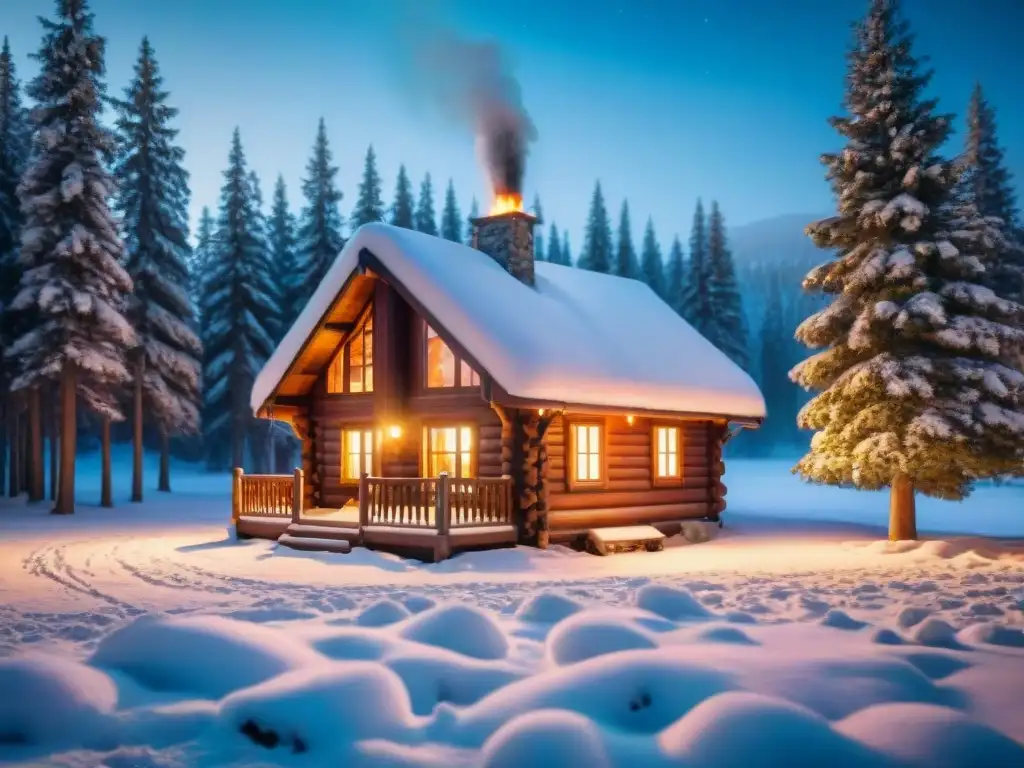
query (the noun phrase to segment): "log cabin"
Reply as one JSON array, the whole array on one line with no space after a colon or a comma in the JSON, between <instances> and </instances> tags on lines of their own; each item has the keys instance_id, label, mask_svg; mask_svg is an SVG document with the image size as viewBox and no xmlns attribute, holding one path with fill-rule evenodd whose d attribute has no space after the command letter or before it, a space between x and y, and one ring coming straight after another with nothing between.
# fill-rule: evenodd
<instances>
[{"instance_id":1,"label":"log cabin","mask_svg":"<svg viewBox=\"0 0 1024 768\"><path fill-rule=\"evenodd\" d=\"M583 544L618 530L639 546L652 548L642 532L673 536L687 519L718 521L725 508L722 444L739 429L757 427L766 413L763 398L754 381L641 282L539 261L534 258L534 217L520 210L474 219L471 246L374 222L356 231L253 384L251 404L256 417L287 422L302 441L301 466L290 476L248 476L236 468L232 518L240 536L269 536L295 548L346 550L355 544L438 559L464 549L521 544Z\"/></svg>"}]
</instances>

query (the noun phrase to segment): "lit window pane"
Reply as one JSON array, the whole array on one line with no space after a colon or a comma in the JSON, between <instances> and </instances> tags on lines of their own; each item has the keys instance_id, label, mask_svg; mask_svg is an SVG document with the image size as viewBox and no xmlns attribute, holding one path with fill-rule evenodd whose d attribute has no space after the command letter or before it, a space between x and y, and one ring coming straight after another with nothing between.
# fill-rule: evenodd
<instances>
[{"instance_id":1,"label":"lit window pane","mask_svg":"<svg viewBox=\"0 0 1024 768\"><path fill-rule=\"evenodd\" d=\"M364 367L364 383L366 392L373 392L373 365L368 365Z\"/></svg>"},{"instance_id":2,"label":"lit window pane","mask_svg":"<svg viewBox=\"0 0 1024 768\"><path fill-rule=\"evenodd\" d=\"M667 430L659 427L657 429L658 449L659 453L664 453L667 449Z\"/></svg>"},{"instance_id":3,"label":"lit window pane","mask_svg":"<svg viewBox=\"0 0 1024 768\"><path fill-rule=\"evenodd\" d=\"M479 386L479 377L475 370L464 360L460 360L460 386L464 387L475 386Z\"/></svg>"},{"instance_id":4,"label":"lit window pane","mask_svg":"<svg viewBox=\"0 0 1024 768\"><path fill-rule=\"evenodd\" d=\"M460 476L465 477L472 477L472 460L471 453L467 452L463 452L460 457L461 467L461 471Z\"/></svg>"},{"instance_id":5,"label":"lit window pane","mask_svg":"<svg viewBox=\"0 0 1024 768\"><path fill-rule=\"evenodd\" d=\"M589 441L588 450L595 453L598 449L599 443L599 428L596 426L589 426Z\"/></svg>"},{"instance_id":6,"label":"lit window pane","mask_svg":"<svg viewBox=\"0 0 1024 768\"><path fill-rule=\"evenodd\" d=\"M589 458L590 475L589 479L594 480L599 479L600 475L599 468L599 456L595 453L590 453Z\"/></svg>"},{"instance_id":7,"label":"lit window pane","mask_svg":"<svg viewBox=\"0 0 1024 768\"><path fill-rule=\"evenodd\" d=\"M461 450L469 450L472 442L472 429L468 427L462 427L460 431L460 446Z\"/></svg>"},{"instance_id":8,"label":"lit window pane","mask_svg":"<svg viewBox=\"0 0 1024 768\"><path fill-rule=\"evenodd\" d=\"M677 452L678 440L678 428L672 428L667 430L668 435L669 451L673 453Z\"/></svg>"},{"instance_id":9,"label":"lit window pane","mask_svg":"<svg viewBox=\"0 0 1024 768\"><path fill-rule=\"evenodd\" d=\"M360 366L350 366L349 385L349 391L353 393L359 393L363 391L363 383L362 374L363 368Z\"/></svg>"},{"instance_id":10,"label":"lit window pane","mask_svg":"<svg viewBox=\"0 0 1024 768\"><path fill-rule=\"evenodd\" d=\"M455 387L455 359L453 354L446 344L436 335L430 336L428 328L427 351L427 387Z\"/></svg>"},{"instance_id":11,"label":"lit window pane","mask_svg":"<svg viewBox=\"0 0 1024 768\"><path fill-rule=\"evenodd\" d=\"M365 330L364 335L363 349L364 351L364 362L368 365L373 362L373 334L372 327L368 324Z\"/></svg>"},{"instance_id":12,"label":"lit window pane","mask_svg":"<svg viewBox=\"0 0 1024 768\"><path fill-rule=\"evenodd\" d=\"M576 470L577 480L588 480L587 453L577 453L576 458Z\"/></svg>"},{"instance_id":13,"label":"lit window pane","mask_svg":"<svg viewBox=\"0 0 1024 768\"><path fill-rule=\"evenodd\" d=\"M658 475L662 477L667 476L667 456L663 453L658 454Z\"/></svg>"}]
</instances>

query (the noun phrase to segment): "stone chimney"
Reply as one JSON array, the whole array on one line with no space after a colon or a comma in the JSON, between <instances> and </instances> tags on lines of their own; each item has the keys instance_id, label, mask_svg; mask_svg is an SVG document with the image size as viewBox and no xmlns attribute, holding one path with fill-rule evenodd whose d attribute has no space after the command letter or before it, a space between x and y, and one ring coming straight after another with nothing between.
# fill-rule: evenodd
<instances>
[{"instance_id":1,"label":"stone chimney","mask_svg":"<svg viewBox=\"0 0 1024 768\"><path fill-rule=\"evenodd\" d=\"M528 286L534 286L535 279L534 227L539 223L536 217L521 211L513 211L499 214L472 219L472 247L489 255L509 273Z\"/></svg>"}]
</instances>

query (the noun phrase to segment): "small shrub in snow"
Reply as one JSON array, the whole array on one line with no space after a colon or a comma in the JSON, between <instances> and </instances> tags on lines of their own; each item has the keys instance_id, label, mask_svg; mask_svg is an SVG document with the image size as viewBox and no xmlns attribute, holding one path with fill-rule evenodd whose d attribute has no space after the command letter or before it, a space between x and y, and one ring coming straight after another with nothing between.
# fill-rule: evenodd
<instances>
[{"instance_id":1,"label":"small shrub in snow","mask_svg":"<svg viewBox=\"0 0 1024 768\"><path fill-rule=\"evenodd\" d=\"M553 592L543 592L533 596L519 608L515 616L522 621L549 624L555 624L579 612L583 608L580 604L563 595Z\"/></svg>"},{"instance_id":2,"label":"small shrub in snow","mask_svg":"<svg viewBox=\"0 0 1024 768\"><path fill-rule=\"evenodd\" d=\"M386 599L375 603L360 613L355 622L358 626L369 627L381 627L396 623L410 616L410 611L404 606L391 600Z\"/></svg>"},{"instance_id":3,"label":"small shrub in snow","mask_svg":"<svg viewBox=\"0 0 1024 768\"><path fill-rule=\"evenodd\" d=\"M604 745L601 732L593 722L574 712L554 710L542 710L517 717L498 730L483 746L481 765L485 768L522 768L526 766L586 766L590 768L608 768L612 765Z\"/></svg>"},{"instance_id":4,"label":"small shrub in snow","mask_svg":"<svg viewBox=\"0 0 1024 768\"><path fill-rule=\"evenodd\" d=\"M490 615L474 607L463 605L442 605L419 614L408 620L400 629L401 636L409 640L450 650L470 657L482 659L504 659L508 652L508 641L502 629Z\"/></svg>"},{"instance_id":5,"label":"small shrub in snow","mask_svg":"<svg viewBox=\"0 0 1024 768\"><path fill-rule=\"evenodd\" d=\"M661 584L648 584L637 590L636 597L637 605L641 608L652 612L672 621L680 621L707 618L713 614L700 604L690 591Z\"/></svg>"},{"instance_id":6,"label":"small shrub in snow","mask_svg":"<svg viewBox=\"0 0 1024 768\"><path fill-rule=\"evenodd\" d=\"M632 623L620 617L587 612L574 616L556 625L547 640L547 652L550 659L560 665L574 664L597 656L619 652L655 648L657 644L646 633Z\"/></svg>"}]
</instances>

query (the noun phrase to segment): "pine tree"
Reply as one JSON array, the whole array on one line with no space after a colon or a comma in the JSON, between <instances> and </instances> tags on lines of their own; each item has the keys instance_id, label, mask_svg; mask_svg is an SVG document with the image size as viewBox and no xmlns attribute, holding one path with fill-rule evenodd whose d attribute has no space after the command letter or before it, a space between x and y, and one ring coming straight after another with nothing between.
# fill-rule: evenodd
<instances>
[{"instance_id":1,"label":"pine tree","mask_svg":"<svg viewBox=\"0 0 1024 768\"><path fill-rule=\"evenodd\" d=\"M473 222L476 218L479 218L479 208L477 200L474 196L471 202L470 212L466 222L466 235L465 242L472 244L473 230L474 227Z\"/></svg>"},{"instance_id":2,"label":"pine tree","mask_svg":"<svg viewBox=\"0 0 1024 768\"><path fill-rule=\"evenodd\" d=\"M950 132L949 117L935 113L936 102L921 97L930 79L911 54L911 37L894 0L872 0L867 17L858 25L849 64L846 114L830 121L848 143L839 153L821 156L839 203L837 215L807 226L816 245L837 255L805 277L804 287L834 296L832 303L802 323L796 335L807 347L823 349L793 369L791 377L805 388L821 391L800 412L800 427L816 430L809 452L795 468L809 481L869 489L891 488L890 539L916 539L914 492L955 500L968 495L977 479L1019 472L1024 456L1021 374L1001 364L1008 348L1023 336L1005 323L1024 311L977 284L985 265L971 250L961 251L944 232L946 209L956 174L936 153Z\"/></svg>"},{"instance_id":3,"label":"pine tree","mask_svg":"<svg viewBox=\"0 0 1024 768\"><path fill-rule=\"evenodd\" d=\"M385 206L383 202L381 180L376 167L376 159L373 147L371 144L366 155L362 180L360 184L358 198L351 222L353 231L364 224L383 221L385 217Z\"/></svg>"},{"instance_id":4,"label":"pine tree","mask_svg":"<svg viewBox=\"0 0 1024 768\"><path fill-rule=\"evenodd\" d=\"M575 265L570 246L569 236L567 230L563 230L563 236L561 250L561 262L563 265L571 267Z\"/></svg>"},{"instance_id":5,"label":"pine tree","mask_svg":"<svg viewBox=\"0 0 1024 768\"><path fill-rule=\"evenodd\" d=\"M34 154L18 189L24 218L21 253L24 270L12 309L31 312L32 325L18 328L19 334L6 351L18 369L11 390L32 390L47 381L60 381L62 411L60 485L55 512L74 512L76 428L76 394L103 419L122 419L118 399L129 377L125 352L136 344L135 334L123 314L126 295L132 291L132 280L121 264L124 250L109 203L114 184L106 168L114 147L113 135L98 121L103 107L104 39L95 34L85 0L58 0L57 20L41 19L45 32L39 53L40 72L27 91L36 102Z\"/></svg>"},{"instance_id":6,"label":"pine tree","mask_svg":"<svg viewBox=\"0 0 1024 768\"><path fill-rule=\"evenodd\" d=\"M681 243L677 234L673 239L670 249L667 269L665 271L665 299L682 317L687 295L687 284L688 270Z\"/></svg>"},{"instance_id":7,"label":"pine tree","mask_svg":"<svg viewBox=\"0 0 1024 768\"><path fill-rule=\"evenodd\" d=\"M260 230L258 203L252 178L248 171L238 129L233 135L228 167L224 174L216 236L216 251L210 270L209 288L204 307L204 332L205 433L213 467L222 468L222 449L228 447L233 466L244 466L246 442L251 433L253 420L249 406L249 394L256 374L273 349L273 328L277 305L263 234ZM325 194L320 199L331 197Z\"/></svg>"},{"instance_id":8,"label":"pine tree","mask_svg":"<svg viewBox=\"0 0 1024 768\"><path fill-rule=\"evenodd\" d=\"M399 169L396 185L395 199L391 211L391 224L395 226L410 229L415 229L414 212L414 202L411 185L404 164Z\"/></svg>"},{"instance_id":9,"label":"pine tree","mask_svg":"<svg viewBox=\"0 0 1024 768\"><path fill-rule=\"evenodd\" d=\"M648 217L645 227L642 245L641 264L641 274L644 281L656 294L664 299L668 296L663 261L652 218Z\"/></svg>"},{"instance_id":10,"label":"pine tree","mask_svg":"<svg viewBox=\"0 0 1024 768\"><path fill-rule=\"evenodd\" d=\"M780 284L778 273L774 273L768 278L767 301L760 331L760 387L767 407L768 417L755 439L761 454L769 453L771 446L788 442L792 433L791 425L796 418L798 389L788 380L789 340L783 318Z\"/></svg>"},{"instance_id":11,"label":"pine tree","mask_svg":"<svg viewBox=\"0 0 1024 768\"><path fill-rule=\"evenodd\" d=\"M732 255L727 242L724 221L717 202L713 202L709 219L707 264L708 268L708 297L713 320L707 327L707 338L741 367L745 369L748 365L748 340L739 287Z\"/></svg>"},{"instance_id":12,"label":"pine tree","mask_svg":"<svg viewBox=\"0 0 1024 768\"><path fill-rule=\"evenodd\" d=\"M690 239L690 255L685 290L680 307L683 317L699 332L707 338L711 325L715 322L714 309L710 302L710 268L708 254L708 239L707 222L704 212L702 201L698 199Z\"/></svg>"},{"instance_id":13,"label":"pine tree","mask_svg":"<svg viewBox=\"0 0 1024 768\"><path fill-rule=\"evenodd\" d=\"M300 273L298 283L303 289L300 301L305 302L318 286L344 245L344 239L342 234L343 220L339 210L339 205L343 196L336 186L337 167L333 166L324 120L321 118L312 156L307 166L307 177L301 182L305 203L299 222L298 236Z\"/></svg>"},{"instance_id":14,"label":"pine tree","mask_svg":"<svg viewBox=\"0 0 1024 768\"><path fill-rule=\"evenodd\" d=\"M431 175L427 172L421 184L419 196L414 215L415 229L429 235L438 235L434 201L434 196Z\"/></svg>"},{"instance_id":15,"label":"pine tree","mask_svg":"<svg viewBox=\"0 0 1024 768\"><path fill-rule=\"evenodd\" d=\"M630 218L629 214L628 201L624 200L621 207L619 224L617 236L617 244L614 273L620 276L631 278L637 277L639 272L636 253L633 245Z\"/></svg>"},{"instance_id":16,"label":"pine tree","mask_svg":"<svg viewBox=\"0 0 1024 768\"><path fill-rule=\"evenodd\" d=\"M290 212L287 196L287 191L283 176L279 175L275 184L272 207L268 225L268 236L273 284L277 287L279 310L277 314L278 321L275 334L275 340L280 341L296 319L301 309L299 298L302 293L301 286L296 283L297 265L296 217Z\"/></svg>"},{"instance_id":17,"label":"pine tree","mask_svg":"<svg viewBox=\"0 0 1024 768\"><path fill-rule=\"evenodd\" d=\"M534 239L535 258L538 260L544 260L545 251L543 237L540 233L540 226L535 227L536 233ZM530 212L537 220L538 225L542 225L544 222L543 210L539 196L539 194L535 193Z\"/></svg>"},{"instance_id":18,"label":"pine tree","mask_svg":"<svg viewBox=\"0 0 1024 768\"><path fill-rule=\"evenodd\" d=\"M596 272L609 273L613 267L612 237L610 224L599 180L595 185L585 231L583 252L580 257L578 267Z\"/></svg>"},{"instance_id":19,"label":"pine tree","mask_svg":"<svg viewBox=\"0 0 1024 768\"><path fill-rule=\"evenodd\" d=\"M183 166L184 151L174 143L178 131L168 125L178 111L169 105L151 46L144 37L135 69L135 76L122 99L115 102L119 143L115 174L118 184L117 206L122 215L128 270L134 282L134 293L128 304L128 315L140 342L131 359L135 383L133 409L135 458L132 501L142 501L142 459L143 413L162 436L162 465L169 473L168 439L171 435L199 433L201 344L193 329L196 324L192 300L182 286L188 285L188 265L191 257L188 241L188 175ZM159 490L169 491L169 476L161 472Z\"/></svg>"},{"instance_id":20,"label":"pine tree","mask_svg":"<svg viewBox=\"0 0 1024 768\"><path fill-rule=\"evenodd\" d=\"M204 206L200 215L196 236L196 244L192 251L192 255L189 265L189 286L197 318L201 322L203 311L202 298L204 294L203 284L210 266L214 249L213 237L214 239L215 222L208 207Z\"/></svg>"},{"instance_id":21,"label":"pine tree","mask_svg":"<svg viewBox=\"0 0 1024 768\"><path fill-rule=\"evenodd\" d=\"M453 183L450 178L446 190L444 207L442 213L441 237L454 242L462 243L462 218L458 206Z\"/></svg>"},{"instance_id":22,"label":"pine tree","mask_svg":"<svg viewBox=\"0 0 1024 768\"><path fill-rule=\"evenodd\" d=\"M547 242L547 249L546 260L554 264L563 264L560 240L556 224L553 221L550 227Z\"/></svg>"}]
</instances>

